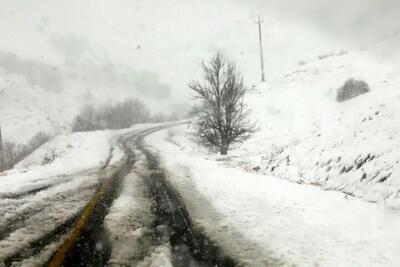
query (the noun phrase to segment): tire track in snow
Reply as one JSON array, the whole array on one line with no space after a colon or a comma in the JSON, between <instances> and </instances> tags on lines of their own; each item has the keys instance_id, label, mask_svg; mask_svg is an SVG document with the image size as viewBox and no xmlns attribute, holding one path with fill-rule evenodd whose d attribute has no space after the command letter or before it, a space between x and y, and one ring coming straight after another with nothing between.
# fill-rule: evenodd
<instances>
[{"instance_id":1,"label":"tire track in snow","mask_svg":"<svg viewBox=\"0 0 400 267\"><path fill-rule=\"evenodd\" d=\"M168 228L169 241L172 248L172 252L174 259L173 265L178 267L195 266L203 266L208 267L221 266L228 267L239 265L224 254L222 249L217 246L197 228L193 223L182 199L179 195L166 180L164 172L160 169L158 160L143 144L144 135L138 137L136 143L137 147L145 154L148 164L148 169L151 173L147 180L155 204L153 210L155 214L154 228L155 238L156 242L165 232L159 234L158 229Z\"/></svg>"},{"instance_id":2,"label":"tire track in snow","mask_svg":"<svg viewBox=\"0 0 400 267\"><path fill-rule=\"evenodd\" d=\"M80 216L73 226L72 230L65 240L52 256L48 263L48 266L101 266L106 264L110 256L111 252L109 241L103 225L103 221L108 212L109 208L116 197L122 180L130 171L134 162L134 156L132 151L125 143L129 138L137 133L131 133L124 136L120 139L123 144L125 152L127 157L120 167L114 170L110 177L105 180L89 202ZM145 130L139 133L144 133L150 130Z\"/></svg>"},{"instance_id":3,"label":"tire track in snow","mask_svg":"<svg viewBox=\"0 0 400 267\"><path fill-rule=\"evenodd\" d=\"M73 222L77 219L79 214L77 214L72 217L60 225L50 232L33 241L29 243L21 250L3 259L3 263L6 267L13 266L15 262L21 261L26 258L33 256L39 253L47 245L57 241L61 236L68 232Z\"/></svg>"}]
</instances>

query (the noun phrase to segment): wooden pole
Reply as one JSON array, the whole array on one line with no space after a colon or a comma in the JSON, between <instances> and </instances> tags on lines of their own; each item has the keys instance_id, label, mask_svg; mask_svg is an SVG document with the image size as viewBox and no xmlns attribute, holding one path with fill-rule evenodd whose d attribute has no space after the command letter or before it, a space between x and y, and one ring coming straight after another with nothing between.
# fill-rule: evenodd
<instances>
[{"instance_id":1,"label":"wooden pole","mask_svg":"<svg viewBox=\"0 0 400 267\"><path fill-rule=\"evenodd\" d=\"M261 71L261 81L264 82L265 82L264 62L263 55L262 37L261 31L262 33L261 26L261 25L264 21L261 20L260 15L258 17L258 21L256 23L258 24L259 36L259 41L260 53Z\"/></svg>"},{"instance_id":2,"label":"wooden pole","mask_svg":"<svg viewBox=\"0 0 400 267\"><path fill-rule=\"evenodd\" d=\"M2 136L1 125L0 127L0 172L5 170L5 164L4 149L3 145Z\"/></svg>"}]
</instances>

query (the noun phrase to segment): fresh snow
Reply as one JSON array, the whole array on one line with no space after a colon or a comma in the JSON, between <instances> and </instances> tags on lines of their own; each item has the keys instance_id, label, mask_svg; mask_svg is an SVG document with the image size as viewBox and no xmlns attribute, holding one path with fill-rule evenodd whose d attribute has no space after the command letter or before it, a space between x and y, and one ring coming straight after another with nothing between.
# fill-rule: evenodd
<instances>
[{"instance_id":1,"label":"fresh snow","mask_svg":"<svg viewBox=\"0 0 400 267\"><path fill-rule=\"evenodd\" d=\"M84 170L97 169L105 165L110 157L111 148L110 139L113 132L103 131L86 133L76 133L69 135L60 135L44 145L34 152L21 162L13 169L4 173L0 177L0 196L15 195L48 186L68 180L70 175Z\"/></svg>"},{"instance_id":2,"label":"fresh snow","mask_svg":"<svg viewBox=\"0 0 400 267\"><path fill-rule=\"evenodd\" d=\"M396 43L400 37L398 33L361 50L350 50L345 53L335 53L331 56L321 59L315 59L267 82L256 86L245 100L252 110L252 119L258 122L259 129L252 138L240 146L233 147L225 165L238 166L245 170L287 179L296 182L316 185L328 190L335 190L373 202L384 202L387 207L400 209L400 101L400 81L398 73L397 54L391 59L382 60L371 55L387 50ZM336 91L350 78L365 80L371 88L370 92L344 102L336 102Z\"/></svg>"},{"instance_id":3,"label":"fresh snow","mask_svg":"<svg viewBox=\"0 0 400 267\"><path fill-rule=\"evenodd\" d=\"M121 192L112 205L107 215L104 220L105 226L112 246L112 252L108 264L111 266L118 266L141 262L150 249L152 243L151 236L153 216L151 212L151 202L147 191L147 187L144 183L143 178L134 172L132 172L123 179ZM134 171L140 170L145 164L146 159L140 151L135 151L135 157L136 161L134 167Z\"/></svg>"},{"instance_id":4,"label":"fresh snow","mask_svg":"<svg viewBox=\"0 0 400 267\"><path fill-rule=\"evenodd\" d=\"M46 90L38 86L33 86L29 84L23 76L7 72L0 65L0 120L3 137L4 140L19 144L24 143L34 136L37 133L41 131L52 135L62 133L69 132L71 122L83 104L83 100L81 96L69 92L57 93Z\"/></svg>"},{"instance_id":5,"label":"fresh snow","mask_svg":"<svg viewBox=\"0 0 400 267\"><path fill-rule=\"evenodd\" d=\"M266 175L258 175L223 166L226 158L213 156L194 148L186 136L176 133L187 131L183 125L173 130L162 131L146 137L146 142L152 146L153 150L159 152L163 165L170 173L168 179L181 195L196 223L231 255L247 266L264 266L268 264L275 266L355 266L400 266L398 254L400 247L400 214L381 205L350 197L340 192L324 191L319 187L294 183L287 180Z\"/></svg>"}]
</instances>

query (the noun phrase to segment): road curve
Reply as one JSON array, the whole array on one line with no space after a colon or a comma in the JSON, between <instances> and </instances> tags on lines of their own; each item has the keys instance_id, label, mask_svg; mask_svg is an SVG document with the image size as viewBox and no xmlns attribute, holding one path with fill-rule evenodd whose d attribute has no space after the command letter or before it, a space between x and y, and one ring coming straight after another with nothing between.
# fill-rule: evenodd
<instances>
[{"instance_id":1,"label":"road curve","mask_svg":"<svg viewBox=\"0 0 400 267\"><path fill-rule=\"evenodd\" d=\"M134 166L136 159L135 153L144 153L147 163L147 170L138 172L149 193L148 197L152 207L151 212L154 216L150 227L152 244L147 248L140 248L151 254L155 247L159 246L160 240L167 240L171 249L171 264L178 267L195 266L238 266L233 260L223 254L222 250L213 244L193 223L180 196L171 186L166 179L164 171L160 168L157 156L147 149L143 142L143 138L147 135L177 124L172 124L145 129L138 132L132 132L121 137L119 141L125 152L125 156L118 167L100 171L104 177L86 205L81 211L38 240L26 245L24 249L0 261L0 266L15 266L32 256L41 253L48 246L58 244L53 253L49 255L46 265L51 267L64 266L108 266L111 253L113 248L104 225L104 219L115 199L119 196L124 179L130 173L135 171ZM135 266L137 262L133 259L129 266Z\"/></svg>"}]
</instances>

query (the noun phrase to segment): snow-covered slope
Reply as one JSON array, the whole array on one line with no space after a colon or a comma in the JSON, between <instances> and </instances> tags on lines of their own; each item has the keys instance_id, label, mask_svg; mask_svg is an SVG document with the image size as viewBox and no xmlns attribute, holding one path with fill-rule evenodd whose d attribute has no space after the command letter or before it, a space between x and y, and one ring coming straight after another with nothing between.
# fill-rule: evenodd
<instances>
[{"instance_id":1,"label":"snow-covered slope","mask_svg":"<svg viewBox=\"0 0 400 267\"><path fill-rule=\"evenodd\" d=\"M364 49L347 51L341 50L319 55L300 64L296 69L256 86L248 96L247 102L252 111L253 119L258 122L259 129L252 138L242 145L235 146L228 157L221 160L222 164L241 168L251 172L270 175L300 183L313 184L327 190L339 190L351 196L361 197L369 201L384 201L387 206L400 209L400 74L397 62L398 53L393 50L392 58L378 57L377 53L382 53L392 47L400 36L395 34ZM371 88L370 92L343 102L336 102L336 91L350 78L366 81ZM186 136L180 136L174 141L195 148Z\"/></svg>"},{"instance_id":2,"label":"snow-covered slope","mask_svg":"<svg viewBox=\"0 0 400 267\"><path fill-rule=\"evenodd\" d=\"M57 35L48 33L47 35L40 35L43 40L41 45L42 51L46 51L46 56L29 49L22 49L3 47L0 43L0 123L2 127L4 139L18 143L23 143L39 131L53 133L66 133L70 128L70 124L73 118L84 104L89 103L96 104L111 103L123 100L127 98L137 98L144 102L148 108L155 112L166 111L174 101L170 97L170 87L161 81L157 73L141 69L136 65L130 65L112 57L108 54L98 45L89 42L84 36L66 33Z\"/></svg>"},{"instance_id":3,"label":"snow-covered slope","mask_svg":"<svg viewBox=\"0 0 400 267\"><path fill-rule=\"evenodd\" d=\"M18 164L14 169L3 173L0 177L0 196L15 195L71 180L71 174L95 169L96 170L107 164L111 156L111 140L117 133L109 131L98 131L92 132L75 133L70 135L60 135L42 146Z\"/></svg>"},{"instance_id":4,"label":"snow-covered slope","mask_svg":"<svg viewBox=\"0 0 400 267\"><path fill-rule=\"evenodd\" d=\"M393 52L393 59L383 60L372 55L387 49L399 36L395 35L390 38L373 45L366 49L355 51L332 53L328 56L320 56L293 71L264 84L260 84L249 98L249 104L253 111L253 116L260 124L260 131L242 147L233 152L232 161L246 169L289 179L297 182L317 185L327 189L337 190L373 201L386 200L387 205L400 207L398 199L400 195L400 87L399 70L395 59L399 55ZM336 91L350 77L366 81L370 86L371 92L340 103L336 101Z\"/></svg>"},{"instance_id":5,"label":"snow-covered slope","mask_svg":"<svg viewBox=\"0 0 400 267\"><path fill-rule=\"evenodd\" d=\"M67 92L59 93L46 90L38 86L33 86L28 83L23 76L16 74L9 73L0 67L0 121L3 133L3 138L9 141L14 141L18 143L24 142L37 133L37 132L42 131L54 134L69 129L69 123L79 110L82 100L77 96L72 95Z\"/></svg>"}]
</instances>

